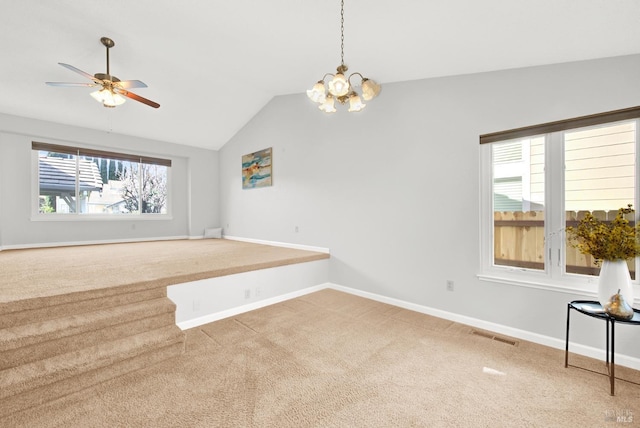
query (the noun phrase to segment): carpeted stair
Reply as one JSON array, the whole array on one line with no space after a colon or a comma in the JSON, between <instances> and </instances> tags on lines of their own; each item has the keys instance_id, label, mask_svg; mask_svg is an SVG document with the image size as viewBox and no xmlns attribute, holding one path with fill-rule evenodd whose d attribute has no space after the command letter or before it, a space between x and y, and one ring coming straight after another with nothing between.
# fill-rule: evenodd
<instances>
[{"instance_id":1,"label":"carpeted stair","mask_svg":"<svg viewBox=\"0 0 640 428\"><path fill-rule=\"evenodd\" d=\"M31 299L0 305L0 417L44 403L127 373L184 353L184 334L175 324L175 304L166 297L166 287L148 288L129 286Z\"/></svg>"}]
</instances>

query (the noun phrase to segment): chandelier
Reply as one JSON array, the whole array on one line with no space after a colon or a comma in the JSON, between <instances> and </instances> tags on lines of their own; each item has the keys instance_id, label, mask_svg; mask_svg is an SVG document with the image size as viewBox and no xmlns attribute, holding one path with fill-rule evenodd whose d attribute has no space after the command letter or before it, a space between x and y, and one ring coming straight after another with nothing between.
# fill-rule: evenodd
<instances>
[{"instance_id":1,"label":"chandelier","mask_svg":"<svg viewBox=\"0 0 640 428\"><path fill-rule=\"evenodd\" d=\"M344 0L341 0L341 63L337 68L336 74L326 73L307 93L308 97L313 101L320 104L319 109L327 113L332 113L336 111L335 106L335 99L341 104L345 104L349 100L349 112L355 112L360 111L367 105L362 102L360 97L353 87L351 80L356 75L360 78L360 82L362 97L365 101L369 101L378 95L381 89L380 85L374 81L365 77L359 72L351 73L348 77L344 76L348 69L344 62ZM332 78L328 83L325 81L329 76Z\"/></svg>"}]
</instances>

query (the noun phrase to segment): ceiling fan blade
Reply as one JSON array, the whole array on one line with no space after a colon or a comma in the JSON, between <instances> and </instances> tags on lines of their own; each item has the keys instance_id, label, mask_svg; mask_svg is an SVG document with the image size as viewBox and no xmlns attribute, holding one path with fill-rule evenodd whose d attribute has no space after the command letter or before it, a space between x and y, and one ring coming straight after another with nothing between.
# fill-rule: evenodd
<instances>
[{"instance_id":1,"label":"ceiling fan blade","mask_svg":"<svg viewBox=\"0 0 640 428\"><path fill-rule=\"evenodd\" d=\"M99 84L101 83L101 81L93 76L75 67L68 64L62 63L58 64L85 77Z\"/></svg>"},{"instance_id":2,"label":"ceiling fan blade","mask_svg":"<svg viewBox=\"0 0 640 428\"><path fill-rule=\"evenodd\" d=\"M70 87L92 87L99 86L95 83L77 83L57 82L46 82L44 83L51 86Z\"/></svg>"},{"instance_id":3,"label":"ceiling fan blade","mask_svg":"<svg viewBox=\"0 0 640 428\"><path fill-rule=\"evenodd\" d=\"M114 88L116 92L124 96L145 104L150 106L154 108L159 108L160 106L159 104L155 102L145 98L126 90L118 88Z\"/></svg>"},{"instance_id":4,"label":"ceiling fan blade","mask_svg":"<svg viewBox=\"0 0 640 428\"><path fill-rule=\"evenodd\" d=\"M123 81L119 81L114 84L114 86L124 89L135 88L144 88L148 86L143 82L139 80L125 80Z\"/></svg>"}]
</instances>

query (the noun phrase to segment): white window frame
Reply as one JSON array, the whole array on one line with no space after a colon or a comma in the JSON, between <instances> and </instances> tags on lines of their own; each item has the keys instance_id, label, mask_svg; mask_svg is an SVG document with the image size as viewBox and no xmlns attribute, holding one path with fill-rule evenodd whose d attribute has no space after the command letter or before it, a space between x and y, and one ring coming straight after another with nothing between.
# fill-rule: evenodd
<instances>
[{"instance_id":1,"label":"white window frame","mask_svg":"<svg viewBox=\"0 0 640 428\"><path fill-rule=\"evenodd\" d=\"M545 269L540 270L494 265L493 184L493 172L491 144L481 144L480 151L480 261L481 271L477 276L481 280L588 296L597 296L597 285L598 277L565 272L566 242L564 210L564 133L576 129L586 129L624 121L636 120L635 148L636 163L635 167L636 181L634 206L637 216L640 210L640 128L640 117L636 113L634 118L601 122L591 126L577 126L542 134L529 134L530 137L537 136L545 136ZM636 269L636 278L633 282L634 294L637 303L640 299L640 256L635 259ZM522 136L511 140L527 138ZM497 139L492 142L506 141Z\"/></svg>"},{"instance_id":2,"label":"white window frame","mask_svg":"<svg viewBox=\"0 0 640 428\"><path fill-rule=\"evenodd\" d=\"M52 222L61 221L69 221L73 222L84 221L156 221L160 220L165 221L173 219L172 210L172 171L171 160L167 170L167 202L166 213L122 213L118 214L98 213L41 213L39 207L40 186L39 185L39 151L32 148L31 161L31 212L30 221L37 221ZM51 146L57 146L71 148L77 147L90 150L102 151L106 154L115 152L111 150L76 144L63 144L51 144ZM120 151L116 153L122 153L142 158L146 158L147 156ZM78 200L78 182L76 179L76 200Z\"/></svg>"}]
</instances>

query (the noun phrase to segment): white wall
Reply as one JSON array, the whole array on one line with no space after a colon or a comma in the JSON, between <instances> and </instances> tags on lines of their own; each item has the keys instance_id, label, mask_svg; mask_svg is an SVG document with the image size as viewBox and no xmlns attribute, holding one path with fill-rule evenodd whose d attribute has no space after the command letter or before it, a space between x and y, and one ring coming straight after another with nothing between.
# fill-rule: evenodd
<instances>
[{"instance_id":1,"label":"white wall","mask_svg":"<svg viewBox=\"0 0 640 428\"><path fill-rule=\"evenodd\" d=\"M0 248L14 248L37 245L48 245L64 243L150 239L176 237L202 237L205 228L219 227L219 191L218 152L214 151L98 131L7 115L0 114ZM103 149L172 159L172 184L171 193L172 215L170 220L152 220L102 221L96 220L74 221L31 221L32 150L30 145L33 140L58 144L80 144Z\"/></svg>"},{"instance_id":2,"label":"white wall","mask_svg":"<svg viewBox=\"0 0 640 428\"><path fill-rule=\"evenodd\" d=\"M477 280L480 266L479 221L479 134L634 106L640 102L640 55L616 58L390 84L383 85L382 94L361 113L347 113L344 108L333 115L324 115L302 94L276 97L220 151L221 223L228 235L331 248L329 280L333 283L554 338L564 338L567 302L584 296ZM273 187L248 190L241 190L241 155L273 146ZM571 338L587 346L604 347L603 327L575 317ZM622 326L617 331L617 351L640 358L640 341L634 340L640 330ZM455 292L446 291L446 280L454 280Z\"/></svg>"},{"instance_id":3,"label":"white wall","mask_svg":"<svg viewBox=\"0 0 640 428\"><path fill-rule=\"evenodd\" d=\"M174 285L167 287L167 295L176 305L176 323L183 329L190 328L281 301L296 297L298 293L305 294L311 289L316 290L324 287L328 279L328 259L288 265L273 268L251 271Z\"/></svg>"}]
</instances>

